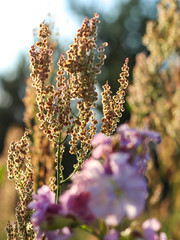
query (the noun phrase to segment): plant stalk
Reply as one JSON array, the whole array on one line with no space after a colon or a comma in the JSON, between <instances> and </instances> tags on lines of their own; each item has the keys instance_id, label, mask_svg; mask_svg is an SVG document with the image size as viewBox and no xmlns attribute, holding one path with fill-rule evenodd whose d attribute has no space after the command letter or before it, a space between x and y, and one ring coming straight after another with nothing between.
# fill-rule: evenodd
<instances>
[{"instance_id":1,"label":"plant stalk","mask_svg":"<svg viewBox=\"0 0 180 240\"><path fill-rule=\"evenodd\" d=\"M62 133L60 132L59 138L58 149L57 164L57 186L56 197L56 201L57 205L59 201L59 197L61 193L60 177L60 176L62 177L61 161L60 156L60 149L61 141Z\"/></svg>"}]
</instances>

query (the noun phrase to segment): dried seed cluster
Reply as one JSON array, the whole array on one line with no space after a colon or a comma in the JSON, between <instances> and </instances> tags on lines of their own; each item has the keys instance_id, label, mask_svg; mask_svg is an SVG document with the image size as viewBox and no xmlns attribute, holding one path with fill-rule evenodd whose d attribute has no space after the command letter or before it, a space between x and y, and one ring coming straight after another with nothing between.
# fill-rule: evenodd
<instances>
[{"instance_id":1,"label":"dried seed cluster","mask_svg":"<svg viewBox=\"0 0 180 240\"><path fill-rule=\"evenodd\" d=\"M104 116L101 121L102 121L103 125L102 126L101 132L104 133L109 136L114 132L121 117L124 110L123 104L124 102L125 91L124 91L127 87L128 86L128 82L127 77L129 76L128 59L126 59L124 64L122 68L122 72L120 75L120 79L117 80L120 84L120 85L119 89L113 97L111 97L111 93L110 87L107 80L106 84L103 87L104 91L101 93L102 97L103 112Z\"/></svg>"},{"instance_id":2,"label":"dried seed cluster","mask_svg":"<svg viewBox=\"0 0 180 240\"><path fill-rule=\"evenodd\" d=\"M33 170L33 174L34 190L36 190L44 184L48 184L49 183L49 179L54 175L55 175L55 160L54 162L55 157L54 150L50 142L46 136L43 132L39 127L40 124L38 119L37 118L36 114L38 113L38 109L37 104L35 100L36 96L36 91L34 87L32 85L32 79L29 77L26 81L27 85L25 98L23 100L25 107L24 118L24 122L26 125L31 131L30 137L31 141L30 142L29 151L32 161Z\"/></svg>"},{"instance_id":3,"label":"dried seed cluster","mask_svg":"<svg viewBox=\"0 0 180 240\"><path fill-rule=\"evenodd\" d=\"M41 123L40 127L47 136L49 140L53 140L56 146L59 142L59 137L61 132L65 135L71 135L70 147L70 153L78 155L78 159L84 159L88 152L92 150L91 141L96 132L96 124L98 123L92 110L95 106L95 102L97 99L97 93L95 87L96 75L100 73L100 67L104 64L104 60L106 57L104 53L104 48L108 43L104 43L97 49L96 45L97 31L98 15L96 14L91 20L85 19L81 27L78 31L74 40L74 43L70 45L70 49L67 52L67 58L63 53L61 56L58 63L59 68L58 75L56 79L56 86L48 83L48 76L50 72L50 65L52 61L52 48L49 46L48 41L49 32L47 27L44 23L40 25L39 37L40 41L37 43L38 51L33 45L30 51L33 86L36 88L37 95L36 100L39 111L37 115ZM77 114L74 114L74 110L71 106L71 101L77 98ZM99 52L98 57L99 61L95 58L96 52ZM91 122L91 126L87 127L90 122Z\"/></svg>"},{"instance_id":4,"label":"dried seed cluster","mask_svg":"<svg viewBox=\"0 0 180 240\"><path fill-rule=\"evenodd\" d=\"M98 97L95 86L96 82L96 77L101 71L101 67L104 63L106 56L104 53L107 43L103 43L98 49L96 44L97 36L97 25L100 21L97 12L91 20L85 18L81 27L77 32L73 42L66 54L62 54L58 62L58 70L56 79L52 79L52 72L53 46L51 42L49 28L44 22L40 24L39 37L39 41L36 46L32 46L29 52L31 64L31 76L27 80L27 88L24 102L26 109L24 116L24 121L31 133L29 139L27 130L22 138L18 143L13 142L9 148L8 169L9 179L13 180L20 197L16 210L16 220L12 225L8 222L7 229L8 239L35 239L35 235L31 222L30 224L31 211L27 209L27 205L32 199L32 192L38 188L49 180L51 189L56 192L56 198L57 204L60 191L61 184L81 168L82 163L88 158L91 153L92 149L91 141L97 130L97 121L93 110L96 106L95 102L97 101ZM102 119L103 124L102 128L102 132L109 136L114 131L124 109L123 107L125 91L128 84L127 78L129 73L128 65L128 59L126 59L119 81L120 87L115 96L111 97L110 87L107 82L103 87L102 99L104 117ZM64 148L64 144L68 136L70 136L70 154L76 154L77 164L75 164L73 173L65 180L62 172L64 168L62 164ZM32 170L33 166L34 172Z\"/></svg>"}]
</instances>

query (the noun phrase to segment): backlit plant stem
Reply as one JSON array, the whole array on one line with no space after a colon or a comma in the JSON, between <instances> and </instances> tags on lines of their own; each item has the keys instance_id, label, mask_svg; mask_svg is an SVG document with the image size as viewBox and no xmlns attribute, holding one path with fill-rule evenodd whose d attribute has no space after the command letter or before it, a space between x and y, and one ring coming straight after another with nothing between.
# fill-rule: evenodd
<instances>
[{"instance_id":1,"label":"backlit plant stem","mask_svg":"<svg viewBox=\"0 0 180 240\"><path fill-rule=\"evenodd\" d=\"M56 203L58 203L58 200L61 193L61 192L60 177L63 181L63 175L62 168L61 163L62 165L62 159L60 155L60 154L61 138L62 134L60 131L59 140L58 149L57 164L57 184L56 199Z\"/></svg>"}]
</instances>

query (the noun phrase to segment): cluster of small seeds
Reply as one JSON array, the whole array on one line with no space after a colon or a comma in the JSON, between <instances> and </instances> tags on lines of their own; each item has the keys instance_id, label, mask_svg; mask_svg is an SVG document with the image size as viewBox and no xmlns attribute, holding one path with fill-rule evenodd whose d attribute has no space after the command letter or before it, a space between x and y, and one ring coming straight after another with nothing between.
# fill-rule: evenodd
<instances>
[{"instance_id":1,"label":"cluster of small seeds","mask_svg":"<svg viewBox=\"0 0 180 240\"><path fill-rule=\"evenodd\" d=\"M123 113L124 109L123 105L125 101L124 99L125 95L125 91L124 91L128 86L128 82L127 78L129 75L128 58L127 59L126 57L125 62L122 68L122 72L120 74L120 79L119 77L118 81L120 84L120 86L117 92L116 91L116 95L113 96L113 100L115 101L115 108L114 110L116 114L119 118L122 116L122 111Z\"/></svg>"},{"instance_id":2,"label":"cluster of small seeds","mask_svg":"<svg viewBox=\"0 0 180 240\"><path fill-rule=\"evenodd\" d=\"M103 123L102 127L101 132L109 136L113 133L117 125L118 118L117 118L115 113L114 108L115 103L111 97L111 93L110 87L108 83L108 81L106 81L106 83L103 87L104 91L101 94L102 98L103 112L103 118L101 120L102 124Z\"/></svg>"},{"instance_id":3,"label":"cluster of small seeds","mask_svg":"<svg viewBox=\"0 0 180 240\"><path fill-rule=\"evenodd\" d=\"M94 103L97 99L97 93L95 87L96 79L96 75L100 73L100 69L103 64L106 57L104 53L104 47L107 46L107 42L102 44L98 50L96 43L97 37L97 25L99 22L98 18L98 14L95 13L94 17L90 20L85 18L81 28L78 31L74 40L74 44L70 45L70 49L67 53L67 59L63 65L69 77L68 81L69 85L71 99L79 99L77 103L78 115L72 122L73 126L72 131L70 144L71 146L70 153L74 154L78 154L80 160L84 159L88 152L92 150L91 141L97 130L95 125L98 123L91 108L95 107ZM95 58L96 52L99 52L98 59L99 57L99 62L95 63ZM91 122L92 125L89 126L89 128L86 126ZM80 148L78 151L78 143L80 143Z\"/></svg>"},{"instance_id":4,"label":"cluster of small seeds","mask_svg":"<svg viewBox=\"0 0 180 240\"><path fill-rule=\"evenodd\" d=\"M57 71L58 76L56 80L57 80L56 86L57 86L56 96L57 102L56 106L55 113L57 116L58 123L60 127L61 131L63 128L63 126L67 127L71 125L70 120L70 115L71 111L70 104L70 92L69 83L70 82L66 81L65 72L65 66L64 68L65 62L65 56L63 53L60 58L58 63L59 69L58 73Z\"/></svg>"},{"instance_id":5,"label":"cluster of small seeds","mask_svg":"<svg viewBox=\"0 0 180 240\"><path fill-rule=\"evenodd\" d=\"M55 93L54 86L50 84L48 86L47 84L50 71L50 66L52 62L52 56L53 52L51 46L48 45L48 37L50 34L48 30L48 28L43 22L40 26L39 35L40 41L36 43L36 44L39 49L38 52L35 47L36 46L32 46L30 51L29 52L31 60L31 69L32 71L31 76L33 81L33 85L36 89L36 100L38 108L39 111L37 115L40 122L41 122L40 127L48 137L50 141L54 136L54 138L58 138L56 134L52 135L52 130L51 126L55 126L54 120L52 118L54 111L53 104L54 106L55 98ZM49 123L51 123L50 127Z\"/></svg>"},{"instance_id":6,"label":"cluster of small seeds","mask_svg":"<svg viewBox=\"0 0 180 240\"><path fill-rule=\"evenodd\" d=\"M24 118L24 122L27 128L31 130L30 139L31 139L29 148L29 152L32 160L32 164L34 172L33 173L34 190L36 190L44 184L48 184L49 180L49 178L53 175L54 175L55 168L54 170L55 165L54 162L55 157L54 150L51 145L50 141L48 140L46 136L43 132L39 127L40 124L38 119L37 118L36 114L38 113L38 109L37 104L35 100L36 96L36 90L32 85L32 79L30 76L26 81L27 85L26 92L25 96L23 100L25 107Z\"/></svg>"},{"instance_id":7,"label":"cluster of small seeds","mask_svg":"<svg viewBox=\"0 0 180 240\"><path fill-rule=\"evenodd\" d=\"M106 84L103 87L104 91L101 93L102 97L103 112L104 116L101 120L103 124L102 127L101 132L109 136L114 132L121 117L124 110L123 103L124 103L125 91L124 91L127 87L128 86L128 82L127 78L129 75L129 67L127 66L128 62L128 59L126 59L124 64L122 68L122 72L120 75L120 79L118 79L119 84L120 82L120 87L116 93L117 94L112 97L111 96L112 91L111 93L110 87L107 80Z\"/></svg>"}]
</instances>

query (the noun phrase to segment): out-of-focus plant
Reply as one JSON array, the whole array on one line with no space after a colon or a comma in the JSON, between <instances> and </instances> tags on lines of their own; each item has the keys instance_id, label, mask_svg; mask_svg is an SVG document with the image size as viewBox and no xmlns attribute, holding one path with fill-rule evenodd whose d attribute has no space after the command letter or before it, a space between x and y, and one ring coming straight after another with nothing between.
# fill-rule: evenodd
<instances>
[{"instance_id":1,"label":"out-of-focus plant","mask_svg":"<svg viewBox=\"0 0 180 240\"><path fill-rule=\"evenodd\" d=\"M15 189L17 190L19 196L19 200L16 207L15 212L16 219L11 226L9 222L6 229L8 235L8 239L34 239L35 234L34 233L33 227L30 221L31 215L31 211L27 208L28 203L32 200L33 186L33 173L30 154L29 153L29 131L27 130L24 135L19 142L12 142L9 149L9 153L7 166L8 172L8 178L14 181L15 185Z\"/></svg>"},{"instance_id":2,"label":"out-of-focus plant","mask_svg":"<svg viewBox=\"0 0 180 240\"><path fill-rule=\"evenodd\" d=\"M8 156L8 152L9 146L13 139L14 140L18 140L22 137L23 133L23 128L18 126L14 125L7 130L6 137L5 139L3 152L0 156L0 166L4 168L3 169L2 181L0 184L0 196L1 194L0 209L1 214L0 223L0 239L4 240L6 237L5 227L7 223L8 220L13 220L14 218L14 208L17 202L17 197L16 190L15 190L13 182L12 182L7 179L7 175L6 164Z\"/></svg>"},{"instance_id":3,"label":"out-of-focus plant","mask_svg":"<svg viewBox=\"0 0 180 240\"><path fill-rule=\"evenodd\" d=\"M0 169L0 186L1 186L5 173L5 165L3 164L1 164Z\"/></svg>"},{"instance_id":4,"label":"out-of-focus plant","mask_svg":"<svg viewBox=\"0 0 180 240\"><path fill-rule=\"evenodd\" d=\"M150 175L154 181L150 180L151 190L151 196L149 200L151 208L159 215L160 214L163 218L167 218L171 223L168 227L174 234L178 240L178 226L180 222L180 191L179 187L180 183L180 179L179 175L180 167L179 163L180 161L180 55L180 11L177 0L162 0L158 5L158 16L157 21L152 21L148 22L147 27L146 34L143 39L144 44L146 45L149 51L149 55L141 53L137 56L134 71L133 85L129 87L129 94L128 101L132 109L131 124L135 126L140 126L145 125L161 133L163 140L158 152L158 157L155 149L152 145L152 152L154 159L154 164L155 168L150 169Z\"/></svg>"},{"instance_id":5,"label":"out-of-focus plant","mask_svg":"<svg viewBox=\"0 0 180 240\"><path fill-rule=\"evenodd\" d=\"M18 62L16 69L3 73L0 74L0 86L1 84L0 93L0 153L2 153L3 152L5 136L8 129L12 124L23 125L22 118L23 118L24 106L22 102L22 98L24 97L25 82L24 79L26 79L29 74L28 63L28 56L22 55L18 57L21 59Z\"/></svg>"}]
</instances>

